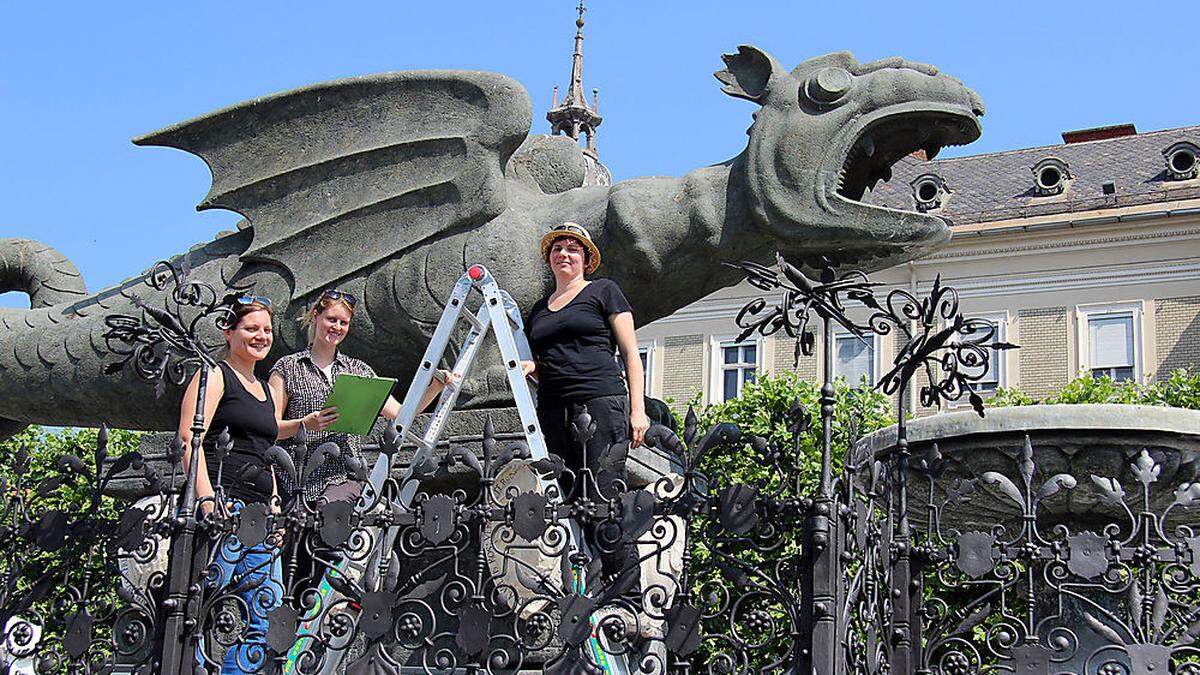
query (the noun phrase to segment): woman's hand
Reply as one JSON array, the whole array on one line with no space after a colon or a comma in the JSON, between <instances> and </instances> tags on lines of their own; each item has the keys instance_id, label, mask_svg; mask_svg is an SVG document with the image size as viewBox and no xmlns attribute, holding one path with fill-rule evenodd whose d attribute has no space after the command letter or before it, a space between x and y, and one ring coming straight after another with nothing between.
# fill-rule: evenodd
<instances>
[{"instance_id":1,"label":"woman's hand","mask_svg":"<svg viewBox=\"0 0 1200 675\"><path fill-rule=\"evenodd\" d=\"M536 379L537 365L535 361L529 360L522 360L520 364L523 376L529 378L531 377Z\"/></svg>"},{"instance_id":2,"label":"woman's hand","mask_svg":"<svg viewBox=\"0 0 1200 675\"><path fill-rule=\"evenodd\" d=\"M438 376L434 378L434 383L438 386L439 390L448 387L452 389L456 387L461 383L462 376L450 370L442 369L438 369Z\"/></svg>"},{"instance_id":3,"label":"woman's hand","mask_svg":"<svg viewBox=\"0 0 1200 675\"><path fill-rule=\"evenodd\" d=\"M322 410L311 413L302 418L302 423L306 430L312 432L316 432L323 431L337 420L339 416L336 407L330 407Z\"/></svg>"},{"instance_id":4,"label":"woman's hand","mask_svg":"<svg viewBox=\"0 0 1200 675\"><path fill-rule=\"evenodd\" d=\"M650 422L647 416L644 412L635 411L631 414L630 419L632 439L631 440L631 447L638 447L643 445L646 432L650 426Z\"/></svg>"}]
</instances>

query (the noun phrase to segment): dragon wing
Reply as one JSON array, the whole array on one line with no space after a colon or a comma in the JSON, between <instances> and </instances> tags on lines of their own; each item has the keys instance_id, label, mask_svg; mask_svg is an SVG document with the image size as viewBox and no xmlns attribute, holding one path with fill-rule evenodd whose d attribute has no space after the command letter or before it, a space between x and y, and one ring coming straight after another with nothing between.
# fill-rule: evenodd
<instances>
[{"instance_id":1,"label":"dragon wing","mask_svg":"<svg viewBox=\"0 0 1200 675\"><path fill-rule=\"evenodd\" d=\"M323 83L249 101L134 139L134 144L174 147L200 156L212 170L213 186L197 210L225 208L248 218L254 237L242 260L277 261L292 272L298 297L331 284L343 276L437 236L482 224L505 210L504 166L531 129L531 103L522 85L500 74L463 71L413 71L374 75Z\"/></svg>"}]
</instances>

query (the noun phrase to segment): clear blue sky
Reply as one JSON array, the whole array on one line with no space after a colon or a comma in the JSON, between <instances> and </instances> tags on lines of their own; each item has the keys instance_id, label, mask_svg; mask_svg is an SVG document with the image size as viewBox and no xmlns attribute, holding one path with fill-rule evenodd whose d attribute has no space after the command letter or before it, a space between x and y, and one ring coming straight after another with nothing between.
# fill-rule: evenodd
<instances>
[{"instance_id":1,"label":"clear blue sky","mask_svg":"<svg viewBox=\"0 0 1200 675\"><path fill-rule=\"evenodd\" d=\"M534 132L549 131L543 116L555 84L566 85L574 30L575 0L515 2L230 2L209 0L202 2L6 2L0 8L0 236L28 236L47 242L77 262L91 291L136 274L159 258L180 252L237 222L235 213L193 211L210 184L201 160L176 150L133 147L129 138L252 97L334 78L391 70L434 68L486 69L506 73L526 85L535 105ZM616 180L650 174L673 175L735 155L743 146L754 105L722 95L711 73L721 66L719 55L741 43L757 43L789 66L824 52L847 48L863 60L895 55L933 63L979 91L988 105L984 137L961 154L1057 143L1060 131L1126 121L1145 131L1200 123L1200 73L1196 66L1195 30L1200 24L1200 3L1021 2L671 2L592 0L587 15L585 85L601 89L599 149ZM0 304L24 305L9 293Z\"/></svg>"}]
</instances>

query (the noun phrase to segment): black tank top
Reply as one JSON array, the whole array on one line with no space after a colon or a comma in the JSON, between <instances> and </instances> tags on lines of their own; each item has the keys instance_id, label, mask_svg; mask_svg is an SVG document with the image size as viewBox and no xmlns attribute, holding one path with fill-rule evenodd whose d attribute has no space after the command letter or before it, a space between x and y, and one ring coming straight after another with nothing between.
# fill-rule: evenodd
<instances>
[{"instance_id":1,"label":"black tank top","mask_svg":"<svg viewBox=\"0 0 1200 675\"><path fill-rule=\"evenodd\" d=\"M247 502L267 502L272 494L272 472L266 460L266 452L275 443L278 433L275 409L269 388L263 380L258 379L266 395L266 401L261 401L248 391L229 365L223 361L219 363L224 383L224 392L218 404L204 441L205 454L210 478L215 482L219 473L215 449L217 438L223 429L227 429L233 444L233 448L220 467L220 482L227 496Z\"/></svg>"}]
</instances>

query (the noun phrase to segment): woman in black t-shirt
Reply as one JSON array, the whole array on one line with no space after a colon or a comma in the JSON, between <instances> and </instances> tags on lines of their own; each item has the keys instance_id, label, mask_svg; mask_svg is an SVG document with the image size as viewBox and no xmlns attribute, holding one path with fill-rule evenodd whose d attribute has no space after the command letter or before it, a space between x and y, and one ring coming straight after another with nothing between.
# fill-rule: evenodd
<instances>
[{"instance_id":1,"label":"woman in black t-shirt","mask_svg":"<svg viewBox=\"0 0 1200 675\"><path fill-rule=\"evenodd\" d=\"M541 239L541 253L553 272L556 284L555 292L534 304L524 325L535 360L523 363L523 370L538 381L538 416L550 450L560 455L571 469L591 468L604 496L612 497L613 481L624 480L627 451L624 442L635 448L642 443L649 424L644 408L642 364L639 357L631 307L618 286L609 279L586 279L600 264L600 253L586 229L576 223L565 223L555 227ZM597 427L582 454L570 431L572 421L585 405ZM612 356L618 347L625 367L625 375Z\"/></svg>"}]
</instances>

